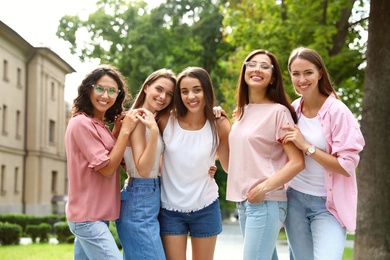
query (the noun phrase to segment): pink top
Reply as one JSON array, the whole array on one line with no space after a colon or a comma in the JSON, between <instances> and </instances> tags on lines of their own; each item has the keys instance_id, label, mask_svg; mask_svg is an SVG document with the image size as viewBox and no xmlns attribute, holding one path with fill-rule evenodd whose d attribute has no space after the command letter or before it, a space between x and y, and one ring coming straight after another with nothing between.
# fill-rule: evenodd
<instances>
[{"instance_id":1,"label":"pink top","mask_svg":"<svg viewBox=\"0 0 390 260\"><path fill-rule=\"evenodd\" d=\"M120 194L119 167L111 177L106 177L96 171L107 165L109 161L108 155L115 144L116 140L104 122L95 118L91 118L82 113L74 114L68 125L65 136L65 142L67 155L68 183L68 201L66 205L66 216L69 221L74 222L78 222L104 220L114 220L119 218L120 204Z\"/></svg>"},{"instance_id":2,"label":"pink top","mask_svg":"<svg viewBox=\"0 0 390 260\"><path fill-rule=\"evenodd\" d=\"M345 226L348 232L353 232L356 228L357 206L357 185L355 171L358 165L360 157L359 154L363 149L365 142L357 121L346 105L332 95L330 95L320 109L317 116L322 126L322 130L327 143L326 148L326 152L337 157L341 166L349 173L350 177L346 177L342 175L325 169L325 186L327 194L327 199L326 204L327 208L343 226ZM304 99L300 98L292 103L297 113L298 119L301 115L301 107Z\"/></svg>"},{"instance_id":3,"label":"pink top","mask_svg":"<svg viewBox=\"0 0 390 260\"><path fill-rule=\"evenodd\" d=\"M229 169L227 185L227 200L238 202L247 200L246 194L252 187L262 182L270 177L280 170L286 163L288 158L284 151L282 144L277 140L286 134L281 130L281 126L289 124L294 125L290 111L283 105L275 103L269 104L248 104L241 119L233 124L229 137L230 154L229 163ZM281 201L287 201L284 185L266 193L264 200Z\"/></svg>"}]
</instances>

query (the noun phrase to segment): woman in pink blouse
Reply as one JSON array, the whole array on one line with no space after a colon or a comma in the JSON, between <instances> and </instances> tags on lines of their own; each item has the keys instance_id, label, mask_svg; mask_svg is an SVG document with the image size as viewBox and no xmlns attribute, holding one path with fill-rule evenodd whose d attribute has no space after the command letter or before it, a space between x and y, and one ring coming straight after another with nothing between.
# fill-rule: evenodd
<instances>
[{"instance_id":1,"label":"woman in pink blouse","mask_svg":"<svg viewBox=\"0 0 390 260\"><path fill-rule=\"evenodd\" d=\"M78 95L74 101L73 115L66 129L65 139L68 173L68 201L66 205L66 215L71 232L76 236L74 247L74 259L123 259L109 228L109 221L118 219L120 208L120 195L119 166L122 160L128 138L143 114L143 110L131 110L121 117L120 130L116 139L105 123L113 123L123 112L122 104L126 95L126 85L119 71L112 66L102 65L86 75L78 89Z\"/></svg>"}]
</instances>

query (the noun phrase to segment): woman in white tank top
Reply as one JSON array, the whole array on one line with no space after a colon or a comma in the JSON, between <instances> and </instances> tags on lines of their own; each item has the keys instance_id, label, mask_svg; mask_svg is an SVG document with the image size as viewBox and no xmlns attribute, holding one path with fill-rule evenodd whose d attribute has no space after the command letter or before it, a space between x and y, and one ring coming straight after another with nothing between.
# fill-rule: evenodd
<instances>
[{"instance_id":1,"label":"woman in white tank top","mask_svg":"<svg viewBox=\"0 0 390 260\"><path fill-rule=\"evenodd\" d=\"M212 83L209 74L204 69L197 67L190 67L185 69L179 74L177 86L174 93L174 109L171 115L160 118L159 123L160 129L163 133L165 148L163 155L161 191L161 208L159 217L162 239L167 259L186 259L187 236L190 235L192 246L192 259L213 259L217 236L222 230L222 222L218 198L218 187L214 179L209 174L210 166L214 166L217 152L223 168L227 171L229 153L227 140L231 125L229 120L225 117L215 119L213 112L215 101L215 96Z\"/></svg>"}]
</instances>

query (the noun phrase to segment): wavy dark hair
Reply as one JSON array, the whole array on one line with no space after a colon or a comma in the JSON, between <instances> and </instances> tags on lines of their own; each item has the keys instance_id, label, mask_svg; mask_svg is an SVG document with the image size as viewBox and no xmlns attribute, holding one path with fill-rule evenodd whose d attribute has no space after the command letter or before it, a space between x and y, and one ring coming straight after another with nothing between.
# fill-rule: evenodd
<instances>
[{"instance_id":1,"label":"wavy dark hair","mask_svg":"<svg viewBox=\"0 0 390 260\"><path fill-rule=\"evenodd\" d=\"M298 58L306 60L315 65L320 72L321 70L322 74L321 78L318 82L319 92L324 95L328 96L333 93L338 100L339 98L334 89L331 80L330 76L324 62L318 52L312 49L305 47L298 47L291 52L288 62L288 69L291 75L291 66L292 62ZM295 92L299 95L301 94Z\"/></svg>"},{"instance_id":2,"label":"wavy dark hair","mask_svg":"<svg viewBox=\"0 0 390 260\"><path fill-rule=\"evenodd\" d=\"M132 106L132 108L140 108L143 104L144 103L146 98L146 94L143 90L148 86L152 85L154 82L160 78L165 78L173 82L174 88L176 87L176 76L175 74L172 70L164 68L156 71L155 71L147 77L138 93L136 98ZM165 108L160 111L158 111L158 114L166 114L170 112L172 110L173 106L173 99L172 99L169 105Z\"/></svg>"},{"instance_id":3,"label":"wavy dark hair","mask_svg":"<svg viewBox=\"0 0 390 260\"><path fill-rule=\"evenodd\" d=\"M120 91L117 97L113 106L106 111L104 121L108 123L113 123L117 116L121 115L124 109L123 104L124 100L128 98L127 89L127 85L122 75L117 68L111 65L100 65L85 76L78 88L78 96L74 100L74 104L72 109L74 113L82 112L86 114L91 117L94 117L93 111L94 107L90 99L91 92L93 91L92 85L96 83L100 78L106 75L112 78L117 84Z\"/></svg>"},{"instance_id":4,"label":"wavy dark hair","mask_svg":"<svg viewBox=\"0 0 390 260\"><path fill-rule=\"evenodd\" d=\"M240 75L238 80L237 97L237 107L240 115L239 120L241 119L244 113L244 108L249 102L249 92L248 85L245 80L245 76L246 68L245 62L249 61L256 55L260 54L264 54L268 56L271 60L273 67L272 77L273 79L273 83L268 85L266 95L269 99L273 101L283 105L288 108L290 112L295 123L297 123L297 116L294 109L291 105L291 100L287 94L284 87L282 76L282 74L279 63L275 55L270 52L266 50L259 49L253 51L247 56L242 64Z\"/></svg>"},{"instance_id":5,"label":"wavy dark hair","mask_svg":"<svg viewBox=\"0 0 390 260\"><path fill-rule=\"evenodd\" d=\"M183 78L188 77L195 78L199 80L201 84L203 90L205 103L204 112L205 117L210 123L213 134L214 143L213 147L215 150L217 143L217 137L216 122L215 117L213 112L213 108L216 103L216 98L213 85L209 74L206 70L200 67L187 67L178 75L177 86L174 91L174 110L176 117L182 117L186 115L188 111L187 107L184 104L181 97L180 85Z\"/></svg>"}]
</instances>

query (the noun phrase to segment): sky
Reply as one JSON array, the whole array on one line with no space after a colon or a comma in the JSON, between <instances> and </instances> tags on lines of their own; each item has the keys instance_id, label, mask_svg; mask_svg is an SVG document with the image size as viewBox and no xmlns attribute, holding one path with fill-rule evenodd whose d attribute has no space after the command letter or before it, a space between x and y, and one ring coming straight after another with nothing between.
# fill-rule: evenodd
<instances>
[{"instance_id":1,"label":"sky","mask_svg":"<svg viewBox=\"0 0 390 260\"><path fill-rule=\"evenodd\" d=\"M77 94L77 88L83 78L97 63L81 63L78 57L71 54L69 48L69 44L64 41L59 39L56 34L60 19L65 15L80 15L82 19L96 10L96 4L97 0L9 0L0 0L0 20L17 33L34 47L45 47L49 48L57 54L71 66L76 70L76 73L68 74L65 80L65 101L72 103ZM150 0L154 5L160 0Z\"/></svg>"}]
</instances>

